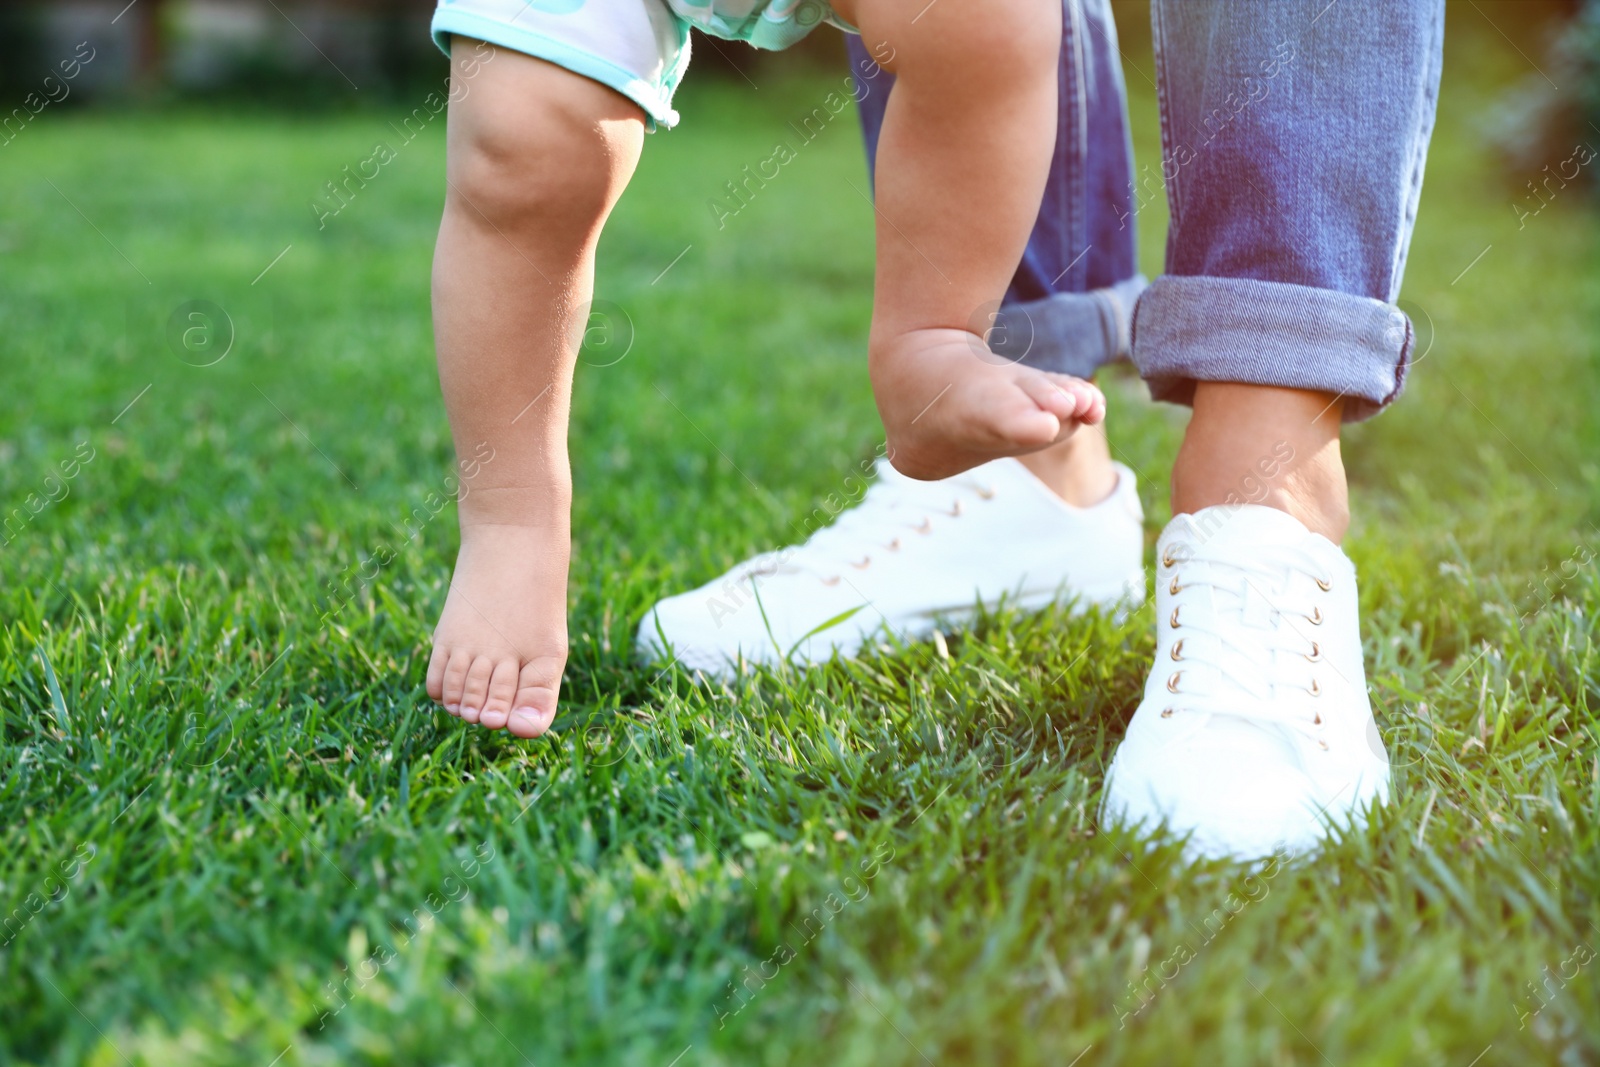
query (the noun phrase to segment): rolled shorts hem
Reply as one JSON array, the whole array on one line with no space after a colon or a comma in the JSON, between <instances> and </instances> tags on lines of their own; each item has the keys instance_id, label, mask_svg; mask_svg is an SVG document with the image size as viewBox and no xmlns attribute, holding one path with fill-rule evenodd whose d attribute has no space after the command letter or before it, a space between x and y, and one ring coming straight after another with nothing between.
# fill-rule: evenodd
<instances>
[{"instance_id":1,"label":"rolled shorts hem","mask_svg":"<svg viewBox=\"0 0 1600 1067\"><path fill-rule=\"evenodd\" d=\"M1136 275L1108 287L1086 292L1059 292L1038 300L1004 305L996 315L996 328L989 335L990 350L1002 358L1037 369L1088 378L1100 367L1129 355L1133 307L1148 284L1144 275Z\"/></svg>"},{"instance_id":2,"label":"rolled shorts hem","mask_svg":"<svg viewBox=\"0 0 1600 1067\"><path fill-rule=\"evenodd\" d=\"M672 106L672 96L688 65L689 51L686 42L678 62L662 84L653 83L624 68L544 34L507 25L503 22L466 11L438 8L432 18L431 35L436 45L449 56L451 34L478 39L550 62L574 73L601 83L631 100L646 113L652 128L670 129L679 123L679 114Z\"/></svg>"},{"instance_id":3,"label":"rolled shorts hem","mask_svg":"<svg viewBox=\"0 0 1600 1067\"><path fill-rule=\"evenodd\" d=\"M1140 298L1133 314L1131 356L1154 399L1192 405L1197 381L1233 382L1336 393L1344 397L1343 421L1351 422L1370 418L1395 400L1403 388L1414 337L1410 321L1397 306L1374 299L1326 289L1249 279L1166 275L1153 282Z\"/></svg>"}]
</instances>

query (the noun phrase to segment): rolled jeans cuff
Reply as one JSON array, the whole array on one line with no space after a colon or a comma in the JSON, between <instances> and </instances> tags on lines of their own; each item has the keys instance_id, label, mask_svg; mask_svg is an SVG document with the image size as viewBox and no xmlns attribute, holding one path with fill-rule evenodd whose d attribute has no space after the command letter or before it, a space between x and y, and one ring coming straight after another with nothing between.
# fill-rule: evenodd
<instances>
[{"instance_id":1,"label":"rolled jeans cuff","mask_svg":"<svg viewBox=\"0 0 1600 1067\"><path fill-rule=\"evenodd\" d=\"M1089 378L1099 367L1129 355L1133 307L1148 284L1143 275L1136 275L1111 286L1085 292L1058 292L1042 299L1003 305L996 315L995 324L988 337L989 347L999 357L1038 369Z\"/></svg>"},{"instance_id":2,"label":"rolled jeans cuff","mask_svg":"<svg viewBox=\"0 0 1600 1067\"><path fill-rule=\"evenodd\" d=\"M1165 275L1147 288L1134 311L1132 330L1132 358L1155 399L1191 405L1198 381L1233 382L1336 393L1346 398L1342 418L1348 422L1369 418L1397 398L1403 386L1413 342L1412 324L1399 307L1374 299L1326 289L1249 279Z\"/></svg>"}]
</instances>

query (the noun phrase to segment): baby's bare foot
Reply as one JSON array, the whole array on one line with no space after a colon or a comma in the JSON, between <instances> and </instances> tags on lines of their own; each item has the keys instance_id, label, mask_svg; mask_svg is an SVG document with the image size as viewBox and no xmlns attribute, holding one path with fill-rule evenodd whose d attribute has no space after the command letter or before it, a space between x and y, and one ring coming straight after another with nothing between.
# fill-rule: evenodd
<instances>
[{"instance_id":1,"label":"baby's bare foot","mask_svg":"<svg viewBox=\"0 0 1600 1067\"><path fill-rule=\"evenodd\" d=\"M554 720L567 650L566 606L569 529L565 518L542 525L463 522L461 544L444 611L435 631L426 684L428 695L465 720L492 729L507 727L518 737L533 738L545 732Z\"/></svg>"},{"instance_id":2,"label":"baby's bare foot","mask_svg":"<svg viewBox=\"0 0 1600 1067\"><path fill-rule=\"evenodd\" d=\"M907 332L875 350L870 363L873 388L887 435L889 458L897 470L913 478L932 480L951 476L993 459L1041 450L1070 436L1081 425L1098 423L1105 417L1105 398L1094 385L1081 379L1006 363L988 353L987 347L976 335L956 329L930 329Z\"/></svg>"}]
</instances>

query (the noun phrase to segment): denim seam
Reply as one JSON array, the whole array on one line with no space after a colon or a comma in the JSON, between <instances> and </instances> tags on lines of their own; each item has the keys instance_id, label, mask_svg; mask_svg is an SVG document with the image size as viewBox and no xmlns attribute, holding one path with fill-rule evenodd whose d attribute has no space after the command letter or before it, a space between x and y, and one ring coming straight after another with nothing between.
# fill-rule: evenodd
<instances>
[{"instance_id":1,"label":"denim seam","mask_svg":"<svg viewBox=\"0 0 1600 1067\"><path fill-rule=\"evenodd\" d=\"M1136 181L1135 161L1132 134L1132 125L1127 112L1127 96L1125 80L1120 62L1109 63L1111 78L1121 105L1124 147L1129 181L1128 198L1128 225L1134 229L1129 239L1132 247L1137 250L1137 220L1133 217L1134 185ZM1102 25L1106 36L1108 49L1117 56L1121 56L1120 41L1114 19L1108 10ZM1130 308L1129 346L1131 350L1131 312Z\"/></svg>"},{"instance_id":2,"label":"denim seam","mask_svg":"<svg viewBox=\"0 0 1600 1067\"><path fill-rule=\"evenodd\" d=\"M1438 88L1442 64L1442 40L1444 29L1443 0L1434 6L1433 30L1430 45L1430 62L1424 72L1419 103L1423 119L1414 142L1414 156L1411 185L1402 209L1400 232L1409 233L1415 225L1425 173L1427 153L1432 131L1436 121ZM1409 250L1409 242L1401 241L1396 250L1387 297L1392 304L1397 298L1401 287Z\"/></svg>"},{"instance_id":3,"label":"denim seam","mask_svg":"<svg viewBox=\"0 0 1600 1067\"><path fill-rule=\"evenodd\" d=\"M1165 175L1167 155L1173 151L1174 132L1170 115L1172 94L1164 59L1166 33L1161 3L1151 3L1154 40L1154 61L1156 69L1156 86L1158 101L1158 117L1162 149L1161 157L1163 182L1169 208L1169 224L1168 247L1170 251L1182 218L1182 207L1177 172L1168 180Z\"/></svg>"},{"instance_id":4,"label":"denim seam","mask_svg":"<svg viewBox=\"0 0 1600 1067\"><path fill-rule=\"evenodd\" d=\"M1075 70L1076 76L1078 105L1076 110L1077 128L1076 148L1078 164L1075 168L1073 194L1077 207L1077 239L1082 248L1083 258L1079 260L1077 288L1087 288L1089 279L1089 218L1086 163L1089 151L1089 134L1091 99L1087 80L1087 72L1092 51L1092 43L1080 0L1073 0Z\"/></svg>"},{"instance_id":5,"label":"denim seam","mask_svg":"<svg viewBox=\"0 0 1600 1067\"><path fill-rule=\"evenodd\" d=\"M1052 150L1052 174L1071 175L1070 146L1065 142L1062 116L1070 111L1071 90L1065 70L1058 69L1058 107L1056 140ZM1072 208L1067 181L1051 181L1047 179L1046 198L1054 196L1059 217L1066 219L1069 242L1072 229ZM1066 5L1071 0L1063 0L1063 48L1066 47L1067 22Z\"/></svg>"},{"instance_id":6,"label":"denim seam","mask_svg":"<svg viewBox=\"0 0 1600 1067\"><path fill-rule=\"evenodd\" d=\"M1083 31L1076 0L1066 0L1063 6L1063 20L1064 46L1070 49L1073 59L1071 66L1075 77L1070 87L1072 105L1065 116L1072 122L1071 130L1061 131L1067 136L1057 136L1061 151L1075 153L1063 170L1068 179L1062 192L1064 215L1069 221L1068 227L1070 247L1077 248L1086 243L1086 212L1083 162L1086 158L1087 112L1088 101L1083 90L1082 69L1084 48ZM1071 269L1072 275L1064 288L1069 291L1083 290L1080 278L1086 279L1087 268L1080 259ZM1058 276L1051 285L1059 284L1062 279Z\"/></svg>"}]
</instances>

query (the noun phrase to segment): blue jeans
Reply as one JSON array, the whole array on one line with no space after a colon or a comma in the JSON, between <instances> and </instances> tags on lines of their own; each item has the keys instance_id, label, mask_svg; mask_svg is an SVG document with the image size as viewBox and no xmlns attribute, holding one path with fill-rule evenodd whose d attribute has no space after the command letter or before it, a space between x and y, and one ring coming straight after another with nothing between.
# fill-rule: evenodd
<instances>
[{"instance_id":1,"label":"blue jeans","mask_svg":"<svg viewBox=\"0 0 1600 1067\"><path fill-rule=\"evenodd\" d=\"M1343 395L1346 420L1367 418L1396 398L1403 383L1414 339L1410 322L1395 306L1415 217L1441 73L1443 0L1154 0L1152 7L1163 148L1160 171L1133 182L1114 29L1105 0L1065 0L1057 149L1039 219L997 321L998 349L1039 367L1085 375L1120 353L1105 318L1092 315L1143 284L1134 269L1132 217L1152 196L1166 194L1171 214L1165 273L1140 294L1131 322L1131 356L1156 399L1189 403L1197 381L1226 381L1324 391ZM861 106L869 157L874 153L886 92L868 92ZM852 65L859 78L871 62L852 38ZM1026 355L1013 347L1031 337Z\"/></svg>"}]
</instances>

